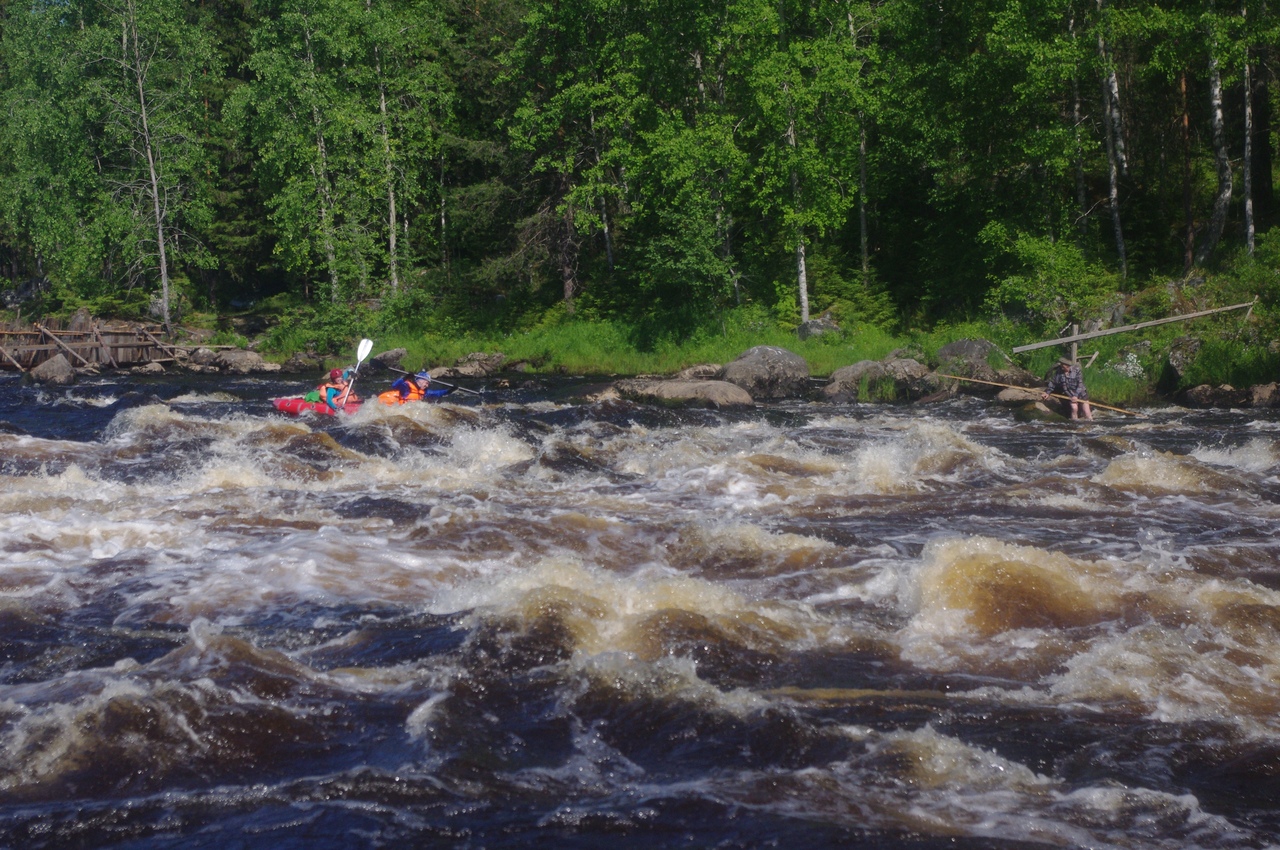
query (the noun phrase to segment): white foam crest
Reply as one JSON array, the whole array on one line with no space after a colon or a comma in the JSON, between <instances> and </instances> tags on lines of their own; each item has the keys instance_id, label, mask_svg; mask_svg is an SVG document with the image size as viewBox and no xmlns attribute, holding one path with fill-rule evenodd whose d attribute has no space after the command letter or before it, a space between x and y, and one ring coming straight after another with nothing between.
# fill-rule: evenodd
<instances>
[{"instance_id":1,"label":"white foam crest","mask_svg":"<svg viewBox=\"0 0 1280 850\"><path fill-rule=\"evenodd\" d=\"M1204 463L1234 468L1254 473L1265 473L1275 468L1280 462L1280 444L1273 438L1256 437L1239 446L1231 447L1199 447L1192 451L1190 455Z\"/></svg>"},{"instance_id":2,"label":"white foam crest","mask_svg":"<svg viewBox=\"0 0 1280 850\"><path fill-rule=\"evenodd\" d=\"M1122 455L1112 460L1102 472L1093 477L1094 482L1119 489L1173 493L1199 494L1230 491L1239 487L1243 482L1216 471L1194 457L1175 455L1167 452L1143 450L1139 452Z\"/></svg>"},{"instance_id":3,"label":"white foam crest","mask_svg":"<svg viewBox=\"0 0 1280 850\"><path fill-rule=\"evenodd\" d=\"M866 753L847 760L779 775L747 772L718 776L696 792L754 809L857 828L946 837L962 836L1049 846L1104 848L1108 850L1176 850L1229 846L1250 836L1223 818L1203 814L1195 797L1120 786L1097 786L1072 790L1022 764L938 732L928 725L917 730L883 733L857 728L842 730L866 747Z\"/></svg>"},{"instance_id":4,"label":"white foam crest","mask_svg":"<svg viewBox=\"0 0 1280 850\"><path fill-rule=\"evenodd\" d=\"M951 480L966 469L977 468L997 472L1005 468L1006 463L1000 453L971 440L947 423L923 420L910 423L898 433L858 449L851 459L852 486L860 493L885 494L907 492L919 489L926 480Z\"/></svg>"}]
</instances>

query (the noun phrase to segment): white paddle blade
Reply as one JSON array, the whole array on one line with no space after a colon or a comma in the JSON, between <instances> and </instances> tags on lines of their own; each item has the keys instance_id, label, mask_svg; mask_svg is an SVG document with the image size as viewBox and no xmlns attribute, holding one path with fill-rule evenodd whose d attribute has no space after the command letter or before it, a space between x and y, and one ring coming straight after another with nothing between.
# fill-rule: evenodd
<instances>
[{"instance_id":1,"label":"white paddle blade","mask_svg":"<svg viewBox=\"0 0 1280 850\"><path fill-rule=\"evenodd\" d=\"M358 355L357 364L362 363L364 359L366 359L372 350L373 344L372 340L366 338L361 341L358 348Z\"/></svg>"}]
</instances>

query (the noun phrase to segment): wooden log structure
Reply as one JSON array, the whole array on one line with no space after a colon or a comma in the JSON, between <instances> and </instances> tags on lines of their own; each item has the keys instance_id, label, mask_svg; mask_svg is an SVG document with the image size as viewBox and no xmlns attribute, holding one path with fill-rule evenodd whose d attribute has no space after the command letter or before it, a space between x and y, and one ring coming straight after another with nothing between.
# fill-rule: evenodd
<instances>
[{"instance_id":1,"label":"wooden log structure","mask_svg":"<svg viewBox=\"0 0 1280 850\"><path fill-rule=\"evenodd\" d=\"M100 366L127 368L154 362L169 363L200 347L222 349L234 346L195 346L162 342L157 336L161 328L142 325L103 326L93 321L86 330L57 329L38 322L22 328L0 328L0 371L26 372L60 353L66 355L76 368L93 368Z\"/></svg>"}]
</instances>

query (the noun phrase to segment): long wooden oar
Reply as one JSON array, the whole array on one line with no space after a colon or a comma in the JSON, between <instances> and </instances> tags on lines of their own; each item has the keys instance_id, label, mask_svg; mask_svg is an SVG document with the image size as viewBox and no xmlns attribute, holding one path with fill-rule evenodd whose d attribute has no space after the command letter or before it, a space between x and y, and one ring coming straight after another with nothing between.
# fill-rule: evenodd
<instances>
[{"instance_id":1,"label":"long wooden oar","mask_svg":"<svg viewBox=\"0 0 1280 850\"><path fill-rule=\"evenodd\" d=\"M950 375L939 373L935 373L938 377L983 384L1005 388L1034 391L1034 388L1025 387L983 380ZM1090 406L1113 411L1142 418L1146 418L1145 414L1107 405L1088 399L1083 400L1075 399L1079 401L1086 401ZM1071 397L1051 392L1049 397L1070 401Z\"/></svg>"}]
</instances>

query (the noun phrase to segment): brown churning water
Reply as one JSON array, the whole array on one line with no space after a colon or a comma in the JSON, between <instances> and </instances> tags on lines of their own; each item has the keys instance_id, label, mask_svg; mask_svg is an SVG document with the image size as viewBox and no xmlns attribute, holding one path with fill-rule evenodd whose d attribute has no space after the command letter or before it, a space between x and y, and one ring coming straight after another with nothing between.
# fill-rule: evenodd
<instances>
[{"instance_id":1,"label":"brown churning water","mask_svg":"<svg viewBox=\"0 0 1280 850\"><path fill-rule=\"evenodd\" d=\"M1276 416L1156 409L1149 420L1106 419L1073 425L1025 424L974 400L911 408L793 404L732 414L520 397L365 410L339 422L283 419L264 400L280 387L251 383L153 387L154 397L105 383L56 396L20 390L23 409L0 410L0 847L750 846L1220 848L1280 843L1280 447Z\"/></svg>"}]
</instances>

